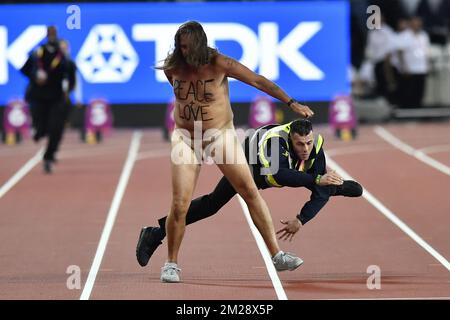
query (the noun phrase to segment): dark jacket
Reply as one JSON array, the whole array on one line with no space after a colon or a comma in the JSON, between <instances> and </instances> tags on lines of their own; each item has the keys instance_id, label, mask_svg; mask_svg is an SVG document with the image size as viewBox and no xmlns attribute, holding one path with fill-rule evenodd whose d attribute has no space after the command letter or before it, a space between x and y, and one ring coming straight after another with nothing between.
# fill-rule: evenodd
<instances>
[{"instance_id":1,"label":"dark jacket","mask_svg":"<svg viewBox=\"0 0 450 320\"><path fill-rule=\"evenodd\" d=\"M48 43L40 47L31 54L21 70L24 75L28 77L30 81L27 88L26 97L26 101L41 100L59 100L63 98L63 90L62 83L64 78L68 79L68 64L64 55L57 44L52 44ZM47 74L47 80L43 85L38 85L36 81L36 76L39 69L44 70Z\"/></svg>"},{"instance_id":2,"label":"dark jacket","mask_svg":"<svg viewBox=\"0 0 450 320\"><path fill-rule=\"evenodd\" d=\"M326 161L323 149L323 138L320 134L316 136L313 149L308 160L303 162L299 160L292 148L289 136L290 130L290 124L278 126L271 125L263 127L262 129L274 129L275 132L262 135L257 130L254 141L249 145L258 155L256 164L253 167L253 172L256 184L262 189L273 187L306 187L312 192L310 199L302 208L297 217L303 225L310 220L324 207L333 191L332 187L328 186L320 186L315 183L317 176L326 174ZM274 159L278 160L277 170L267 175L269 171ZM277 152L272 151L273 146L277 146ZM260 169L266 169L265 172Z\"/></svg>"}]
</instances>

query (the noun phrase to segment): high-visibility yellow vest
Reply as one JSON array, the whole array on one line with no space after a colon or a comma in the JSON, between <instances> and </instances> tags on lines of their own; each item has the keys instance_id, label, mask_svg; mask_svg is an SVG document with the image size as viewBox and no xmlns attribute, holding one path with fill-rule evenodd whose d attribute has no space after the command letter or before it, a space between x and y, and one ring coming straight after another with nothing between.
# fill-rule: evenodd
<instances>
[{"instance_id":1,"label":"high-visibility yellow vest","mask_svg":"<svg viewBox=\"0 0 450 320\"><path fill-rule=\"evenodd\" d=\"M270 163L267 157L266 151L268 141L274 137L278 137L282 139L286 142L289 161L290 169L295 169L304 172L308 171L314 165L315 158L304 161L299 160L294 163L293 159L290 156L290 148L289 139L290 127L292 122L286 124L274 127L265 132L261 138L258 144L258 157L261 163L264 168L270 168ZM314 143L316 155L317 155L322 147L324 139L320 134L316 136ZM278 184L272 175L268 174L265 178L268 183L269 184L274 187L282 187L282 185Z\"/></svg>"}]
</instances>

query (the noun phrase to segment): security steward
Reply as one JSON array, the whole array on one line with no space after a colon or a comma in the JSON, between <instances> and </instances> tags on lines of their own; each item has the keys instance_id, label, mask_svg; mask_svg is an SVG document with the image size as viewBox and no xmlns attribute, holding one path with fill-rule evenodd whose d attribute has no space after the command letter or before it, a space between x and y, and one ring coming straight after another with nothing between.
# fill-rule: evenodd
<instances>
[{"instance_id":1,"label":"security steward","mask_svg":"<svg viewBox=\"0 0 450 320\"><path fill-rule=\"evenodd\" d=\"M74 77L68 68L67 60L64 53L59 46L56 27L50 25L47 29L47 43L37 48L30 56L20 71L29 78L29 82L25 97L30 106L32 116L34 131L33 139L36 143L43 137L48 136L48 141L46 150L43 158L44 169L45 173L52 173L52 166L56 161L55 154L58 149L62 136L67 113L67 101L69 97L70 88L73 87Z\"/></svg>"}]
</instances>

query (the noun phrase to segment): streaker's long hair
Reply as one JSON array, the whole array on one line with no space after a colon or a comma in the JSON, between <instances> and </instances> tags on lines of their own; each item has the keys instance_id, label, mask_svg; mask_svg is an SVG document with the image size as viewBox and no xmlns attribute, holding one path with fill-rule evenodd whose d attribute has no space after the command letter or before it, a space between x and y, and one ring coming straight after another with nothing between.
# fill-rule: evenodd
<instances>
[{"instance_id":1,"label":"streaker's long hair","mask_svg":"<svg viewBox=\"0 0 450 320\"><path fill-rule=\"evenodd\" d=\"M189 21L180 26L174 37L175 43L175 47L172 53L169 54L165 60L163 65L156 67L156 69L165 70L170 70L186 65L196 68L209 63L218 53L217 49L210 48L207 44L207 37L201 24L195 21ZM189 39L189 51L187 57L183 57L180 44L181 35L187 35Z\"/></svg>"}]
</instances>

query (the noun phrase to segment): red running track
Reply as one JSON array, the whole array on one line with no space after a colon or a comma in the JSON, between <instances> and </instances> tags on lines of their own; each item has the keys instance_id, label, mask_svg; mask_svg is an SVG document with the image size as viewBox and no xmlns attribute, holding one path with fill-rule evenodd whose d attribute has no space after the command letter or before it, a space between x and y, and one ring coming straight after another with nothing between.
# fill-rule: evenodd
<instances>
[{"instance_id":1,"label":"red running track","mask_svg":"<svg viewBox=\"0 0 450 320\"><path fill-rule=\"evenodd\" d=\"M126 185L98 272L92 282L92 290L86 290L87 278L91 268L132 140L133 131L117 131L98 146L81 145L75 132L69 132L66 136L59 155L60 159L52 176L43 175L40 162L0 199L0 299L79 299L84 289L90 299L232 299L253 300L278 298L261 255L237 199L233 199L216 216L188 227L180 254L183 284L162 284L159 279L160 269L166 256L166 242L158 249L146 268L141 268L135 260L135 246L141 225L155 225L157 219L167 213L171 197L169 157L169 147L159 131L144 129L137 157ZM332 198L316 218L302 228L291 243L281 243L282 249L299 254L306 261L297 271L278 274L287 299L433 298L450 298L450 274L448 269L365 199ZM400 151L377 135L373 126L360 127L358 139L352 142L337 141L326 128L317 126L316 130L325 136L325 149L333 160L358 181L387 208L405 223L446 259L450 258L450 234L447 229L450 222L449 176ZM386 130L414 148L423 150L446 166L450 166L450 126L446 123L434 124L408 124L383 126ZM293 218L310 195L306 189L268 189L262 192L270 208L276 228L280 227L279 219ZM1 147L0 187L43 146L26 142L16 147ZM195 196L210 192L221 176L216 166L203 166ZM379 266L381 273L381 289L368 290L368 266ZM67 288L68 266L77 266L81 271L81 289Z\"/></svg>"}]
</instances>

